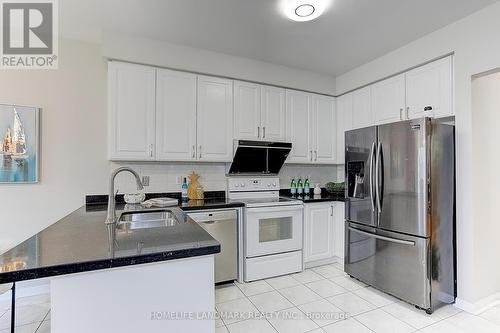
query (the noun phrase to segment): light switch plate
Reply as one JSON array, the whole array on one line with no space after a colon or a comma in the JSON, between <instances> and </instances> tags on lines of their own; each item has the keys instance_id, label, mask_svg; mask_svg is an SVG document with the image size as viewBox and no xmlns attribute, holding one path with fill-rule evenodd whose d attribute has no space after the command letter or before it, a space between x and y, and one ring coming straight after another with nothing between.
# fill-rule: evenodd
<instances>
[{"instance_id":1,"label":"light switch plate","mask_svg":"<svg viewBox=\"0 0 500 333\"><path fill-rule=\"evenodd\" d=\"M142 181L141 179L143 186L147 187L148 185L149 187L150 180L150 176L142 176Z\"/></svg>"},{"instance_id":2,"label":"light switch plate","mask_svg":"<svg viewBox=\"0 0 500 333\"><path fill-rule=\"evenodd\" d=\"M181 185L182 181L182 176L177 176L176 179L176 183L177 185Z\"/></svg>"}]
</instances>

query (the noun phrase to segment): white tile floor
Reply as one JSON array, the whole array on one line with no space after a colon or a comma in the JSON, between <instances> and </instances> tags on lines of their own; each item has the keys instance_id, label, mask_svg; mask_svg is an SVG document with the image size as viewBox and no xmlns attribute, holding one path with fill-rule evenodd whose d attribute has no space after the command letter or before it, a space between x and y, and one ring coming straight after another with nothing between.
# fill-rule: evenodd
<instances>
[{"instance_id":1,"label":"white tile floor","mask_svg":"<svg viewBox=\"0 0 500 333\"><path fill-rule=\"evenodd\" d=\"M300 273L244 284L232 284L216 287L216 309L222 316L222 320L216 320L216 333L292 333L296 332L325 333L401 332L452 333L500 332L500 306L488 310L477 316L462 312L453 306L447 306L438 310L430 316L412 306L374 289L346 276L338 263L310 269ZM50 333L50 299L49 294L17 299L17 333ZM9 303L5 301L0 301L0 333L8 333L10 321ZM267 313L266 318L253 318L246 313ZM234 314L242 311L242 315L224 317L224 314ZM330 314L320 317L319 313ZM307 317L307 313L315 315Z\"/></svg>"},{"instance_id":2,"label":"white tile floor","mask_svg":"<svg viewBox=\"0 0 500 333\"><path fill-rule=\"evenodd\" d=\"M453 306L446 306L429 315L404 302L365 285L347 276L338 263L310 269L300 273L244 284L232 284L216 287L216 308L223 319L216 321L216 333L248 333L252 332L287 333L301 332L320 333L334 333L351 332L355 333L372 332L435 332L444 333L483 332L500 333L500 306L486 311L477 317L461 311ZM278 314L258 319L244 317L225 319L223 312L255 311ZM335 314L326 318L315 316L320 313ZM316 315L309 318L306 313Z\"/></svg>"}]
</instances>

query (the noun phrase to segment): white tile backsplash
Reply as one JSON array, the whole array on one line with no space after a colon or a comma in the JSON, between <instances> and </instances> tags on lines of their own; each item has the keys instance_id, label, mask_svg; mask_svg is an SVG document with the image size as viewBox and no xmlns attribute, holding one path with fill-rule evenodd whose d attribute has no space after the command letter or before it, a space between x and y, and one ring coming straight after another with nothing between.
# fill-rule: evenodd
<instances>
[{"instance_id":1,"label":"white tile backsplash","mask_svg":"<svg viewBox=\"0 0 500 333\"><path fill-rule=\"evenodd\" d=\"M312 187L318 183L323 187L328 182L337 181L337 170L338 166L334 165L293 165L285 165L282 169L279 175L281 188L289 188L292 178L297 179L301 177L303 181L305 178L310 176L310 183Z\"/></svg>"},{"instance_id":2,"label":"white tile backsplash","mask_svg":"<svg viewBox=\"0 0 500 333\"><path fill-rule=\"evenodd\" d=\"M150 176L150 186L145 188L144 192L175 192L180 191L180 185L176 184L176 177L185 177L193 171L200 175L200 182L206 191L211 191L226 190L226 165L223 163L192 163L170 162L112 162L110 165L110 172L118 167L125 166L131 167L142 176ZM319 182L323 186L330 181L336 181L340 172L343 176L343 166L330 165L326 166L320 165L316 166L306 165L285 165L282 169L279 175L281 186L283 188L289 188L291 179L300 177L303 179L311 175L311 186ZM132 175L126 173L122 173L117 176L115 189L118 189L120 193L126 193L137 192L135 182Z\"/></svg>"}]
</instances>

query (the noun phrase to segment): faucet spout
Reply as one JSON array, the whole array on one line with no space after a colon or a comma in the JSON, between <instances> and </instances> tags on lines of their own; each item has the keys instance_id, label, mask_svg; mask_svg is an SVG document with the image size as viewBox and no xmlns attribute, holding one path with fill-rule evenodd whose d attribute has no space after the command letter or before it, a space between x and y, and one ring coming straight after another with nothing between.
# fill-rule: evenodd
<instances>
[{"instance_id":1,"label":"faucet spout","mask_svg":"<svg viewBox=\"0 0 500 333\"><path fill-rule=\"evenodd\" d=\"M128 167L120 167L113 171L110 176L109 189L108 198L107 217L105 223L110 224L116 223L116 212L115 205L116 207L115 192L115 179L117 175L122 172L130 172L135 178L138 190L143 190L143 185L141 181L138 173L134 170Z\"/></svg>"}]
</instances>

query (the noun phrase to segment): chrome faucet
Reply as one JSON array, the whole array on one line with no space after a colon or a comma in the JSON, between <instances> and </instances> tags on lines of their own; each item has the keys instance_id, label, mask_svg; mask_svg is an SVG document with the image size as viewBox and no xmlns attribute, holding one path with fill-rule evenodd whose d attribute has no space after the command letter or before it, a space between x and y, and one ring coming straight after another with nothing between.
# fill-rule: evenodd
<instances>
[{"instance_id":1,"label":"chrome faucet","mask_svg":"<svg viewBox=\"0 0 500 333\"><path fill-rule=\"evenodd\" d=\"M107 217L105 223L108 224L112 224L116 222L116 214L115 207L116 205L114 185L116 175L121 172L126 171L132 173L135 177L138 191L143 189L143 185L137 172L129 167L121 167L114 170L110 176L109 190L108 199L108 204Z\"/></svg>"}]
</instances>

